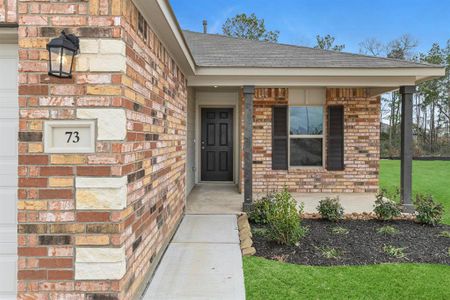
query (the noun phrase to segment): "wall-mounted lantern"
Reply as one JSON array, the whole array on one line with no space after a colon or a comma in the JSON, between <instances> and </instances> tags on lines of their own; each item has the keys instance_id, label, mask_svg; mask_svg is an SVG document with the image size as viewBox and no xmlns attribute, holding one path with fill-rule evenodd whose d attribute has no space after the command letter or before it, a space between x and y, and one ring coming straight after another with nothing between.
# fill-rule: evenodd
<instances>
[{"instance_id":1,"label":"wall-mounted lantern","mask_svg":"<svg viewBox=\"0 0 450 300\"><path fill-rule=\"evenodd\" d=\"M79 48L79 38L72 34L66 34L63 30L60 36L51 40L47 45L47 49L49 52L49 70L48 74L54 76L62 78L72 78L72 67L75 55L78 54Z\"/></svg>"}]
</instances>

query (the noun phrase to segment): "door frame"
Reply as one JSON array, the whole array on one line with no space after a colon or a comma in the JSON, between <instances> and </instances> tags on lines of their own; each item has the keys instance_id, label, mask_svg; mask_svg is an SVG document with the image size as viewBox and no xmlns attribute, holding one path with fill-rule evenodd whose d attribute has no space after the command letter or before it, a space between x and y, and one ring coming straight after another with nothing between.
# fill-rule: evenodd
<instances>
[{"instance_id":1,"label":"door frame","mask_svg":"<svg viewBox=\"0 0 450 300\"><path fill-rule=\"evenodd\" d=\"M239 175L238 171L239 169L239 140L240 133L239 118L239 114L238 105L219 105L221 104L213 105L205 105L201 104L196 106L195 145L196 168L195 177L195 183L230 183L237 184ZM201 141L202 119L201 112L202 108L226 108L233 109L233 149L232 153L233 165L233 177L232 181L201 181L201 172L202 168L201 159Z\"/></svg>"}]
</instances>

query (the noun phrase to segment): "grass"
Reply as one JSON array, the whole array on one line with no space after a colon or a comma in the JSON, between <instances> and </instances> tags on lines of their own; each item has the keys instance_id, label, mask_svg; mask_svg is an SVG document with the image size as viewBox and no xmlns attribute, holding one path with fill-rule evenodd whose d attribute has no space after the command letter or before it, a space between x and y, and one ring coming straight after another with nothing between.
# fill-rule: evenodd
<instances>
[{"instance_id":1,"label":"grass","mask_svg":"<svg viewBox=\"0 0 450 300\"><path fill-rule=\"evenodd\" d=\"M251 300L262 299L266 300L275 299L404 299L408 298L415 299L445 299L450 293L450 285L444 283L450 281L450 267L442 265L420 264L387 264L364 266L315 267L289 264L256 257L244 257L244 268L247 299Z\"/></svg>"},{"instance_id":2,"label":"grass","mask_svg":"<svg viewBox=\"0 0 450 300\"><path fill-rule=\"evenodd\" d=\"M434 198L436 200L444 205L444 210L443 223L450 225L450 187L448 182L450 177L450 161L413 161L413 190L414 194L418 193L425 194L431 194ZM387 189L389 191L393 191L400 185L400 161L396 160L380 160L380 187Z\"/></svg>"},{"instance_id":3,"label":"grass","mask_svg":"<svg viewBox=\"0 0 450 300\"><path fill-rule=\"evenodd\" d=\"M377 229L377 233L379 234L386 235L394 235L400 232L399 231L399 230L392 226L387 225L382 227L381 227Z\"/></svg>"}]
</instances>

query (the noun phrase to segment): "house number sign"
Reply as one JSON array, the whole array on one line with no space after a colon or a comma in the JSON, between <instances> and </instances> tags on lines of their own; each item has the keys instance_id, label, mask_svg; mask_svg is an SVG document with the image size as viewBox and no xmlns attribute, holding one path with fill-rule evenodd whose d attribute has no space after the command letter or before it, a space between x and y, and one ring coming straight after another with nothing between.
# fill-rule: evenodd
<instances>
[{"instance_id":1,"label":"house number sign","mask_svg":"<svg viewBox=\"0 0 450 300\"><path fill-rule=\"evenodd\" d=\"M44 124L44 151L48 153L91 153L95 152L95 135L96 131L95 128L96 124L95 120L57 120L53 121L46 121Z\"/></svg>"}]
</instances>

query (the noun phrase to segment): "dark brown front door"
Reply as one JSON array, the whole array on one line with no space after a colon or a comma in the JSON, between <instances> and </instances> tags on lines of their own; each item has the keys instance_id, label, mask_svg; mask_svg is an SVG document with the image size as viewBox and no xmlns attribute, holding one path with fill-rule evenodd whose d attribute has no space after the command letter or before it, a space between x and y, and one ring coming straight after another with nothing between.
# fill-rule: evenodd
<instances>
[{"instance_id":1,"label":"dark brown front door","mask_svg":"<svg viewBox=\"0 0 450 300\"><path fill-rule=\"evenodd\" d=\"M202 164L201 177L202 181L233 181L233 109L229 108L202 108L201 151L201 166Z\"/></svg>"}]
</instances>

